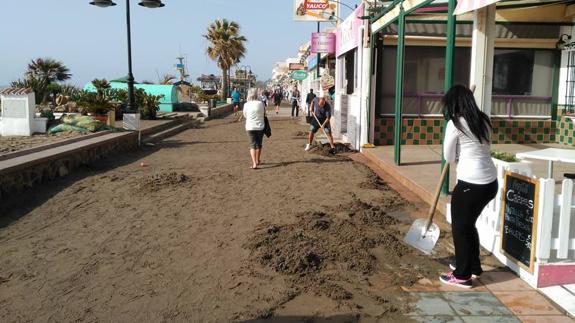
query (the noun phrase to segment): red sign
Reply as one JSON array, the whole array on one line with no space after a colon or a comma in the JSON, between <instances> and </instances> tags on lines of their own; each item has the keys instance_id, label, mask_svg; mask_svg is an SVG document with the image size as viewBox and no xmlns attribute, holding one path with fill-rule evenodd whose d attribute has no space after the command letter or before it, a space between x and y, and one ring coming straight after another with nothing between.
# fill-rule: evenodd
<instances>
[{"instance_id":1,"label":"red sign","mask_svg":"<svg viewBox=\"0 0 575 323\"><path fill-rule=\"evenodd\" d=\"M326 10L329 6L329 5L328 1L316 1L306 0L305 3L305 8L309 10Z\"/></svg>"}]
</instances>

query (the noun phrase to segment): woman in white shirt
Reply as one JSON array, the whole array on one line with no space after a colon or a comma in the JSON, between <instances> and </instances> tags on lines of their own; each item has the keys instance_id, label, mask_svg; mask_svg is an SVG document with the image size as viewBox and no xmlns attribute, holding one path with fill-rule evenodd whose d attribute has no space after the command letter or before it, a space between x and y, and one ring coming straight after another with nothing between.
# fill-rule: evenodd
<instances>
[{"instance_id":1,"label":"woman in white shirt","mask_svg":"<svg viewBox=\"0 0 575 323\"><path fill-rule=\"evenodd\" d=\"M265 122L264 123L265 109L264 103L259 100L257 89L253 88L248 91L247 102L244 104L243 115L246 121L245 128L250 139L250 153L252 161L251 169L257 169L259 164L260 164Z\"/></svg>"},{"instance_id":2,"label":"woman in white shirt","mask_svg":"<svg viewBox=\"0 0 575 323\"><path fill-rule=\"evenodd\" d=\"M490 138L492 127L489 117L478 108L471 90L462 85L455 85L446 94L443 99L445 114L448 120L446 128L444 143L444 159L451 164L457 163L457 183L452 193L451 205L452 231L455 253L455 264L449 264L453 271L440 276L440 282L465 288L472 288L471 278L479 276L482 272L480 261L480 246L478 233L475 224L484 207L495 197L498 188L496 168L491 158Z\"/></svg>"}]
</instances>

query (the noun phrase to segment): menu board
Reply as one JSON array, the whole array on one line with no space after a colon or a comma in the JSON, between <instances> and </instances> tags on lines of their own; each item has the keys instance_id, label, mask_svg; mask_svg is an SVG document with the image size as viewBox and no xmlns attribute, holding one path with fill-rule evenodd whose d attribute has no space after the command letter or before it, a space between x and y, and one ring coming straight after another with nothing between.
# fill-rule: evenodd
<instances>
[{"instance_id":1,"label":"menu board","mask_svg":"<svg viewBox=\"0 0 575 323\"><path fill-rule=\"evenodd\" d=\"M517 260L518 264L523 267L531 273L533 272L534 257L535 253L536 231L538 207L538 180L527 177L507 171L505 174L504 189L502 196L501 249L503 253Z\"/></svg>"}]
</instances>

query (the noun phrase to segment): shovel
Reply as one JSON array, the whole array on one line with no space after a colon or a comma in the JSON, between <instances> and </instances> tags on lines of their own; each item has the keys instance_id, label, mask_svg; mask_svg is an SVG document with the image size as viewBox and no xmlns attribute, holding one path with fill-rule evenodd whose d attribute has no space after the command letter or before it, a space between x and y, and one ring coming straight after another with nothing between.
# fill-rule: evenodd
<instances>
[{"instance_id":1,"label":"shovel","mask_svg":"<svg viewBox=\"0 0 575 323\"><path fill-rule=\"evenodd\" d=\"M429 210L427 219L419 219L415 220L405 237L404 242L412 246L426 254L430 255L440 235L440 230L438 226L432 222L433 218L444 180L449 169L449 164L446 163L443 168L439 183L435 192L434 198Z\"/></svg>"}]
</instances>

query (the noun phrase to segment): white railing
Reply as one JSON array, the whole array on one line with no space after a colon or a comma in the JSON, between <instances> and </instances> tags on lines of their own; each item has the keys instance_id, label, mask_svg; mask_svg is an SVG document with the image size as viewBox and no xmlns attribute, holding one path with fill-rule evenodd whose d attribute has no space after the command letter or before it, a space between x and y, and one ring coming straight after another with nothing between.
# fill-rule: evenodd
<instances>
[{"instance_id":1,"label":"white railing","mask_svg":"<svg viewBox=\"0 0 575 323\"><path fill-rule=\"evenodd\" d=\"M537 234L535 250L536 266L548 264L575 264L575 211L574 184L572 179L563 179L560 193L556 194L556 183L554 179L539 178L539 198ZM510 163L494 160L497 167L499 187L497 196L487 205L478 219L477 226L482 246L493 254L504 264L517 271L520 276L533 286L537 286L537 271L532 275L527 273L518 267L500 251L501 201L501 195L503 191L503 180L505 171L508 170L529 177L533 177L529 162ZM450 205L448 205L446 214L448 222L451 222Z\"/></svg>"},{"instance_id":2,"label":"white railing","mask_svg":"<svg viewBox=\"0 0 575 323\"><path fill-rule=\"evenodd\" d=\"M573 219L575 206L573 203L573 180L569 179L562 180L561 194L555 195L555 180L551 179L540 179L540 216L538 232L537 256L538 262L542 263L555 262L575 262L575 228ZM548 214L553 214L553 216L545 216Z\"/></svg>"}]
</instances>

